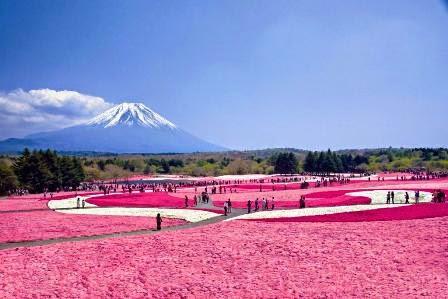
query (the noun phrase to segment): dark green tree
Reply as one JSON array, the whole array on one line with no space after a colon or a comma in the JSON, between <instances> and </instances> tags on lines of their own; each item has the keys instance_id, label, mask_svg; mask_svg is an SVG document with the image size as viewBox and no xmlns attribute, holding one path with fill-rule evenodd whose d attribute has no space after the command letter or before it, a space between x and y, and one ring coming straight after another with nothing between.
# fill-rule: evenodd
<instances>
[{"instance_id":1,"label":"dark green tree","mask_svg":"<svg viewBox=\"0 0 448 299\"><path fill-rule=\"evenodd\" d=\"M325 159L325 152L321 151L323 152L320 152L316 161L316 172L322 173L325 172L324 166L325 167L324 163Z\"/></svg>"},{"instance_id":2,"label":"dark green tree","mask_svg":"<svg viewBox=\"0 0 448 299\"><path fill-rule=\"evenodd\" d=\"M170 172L170 167L168 163L165 159L161 159L161 162L162 172L166 174Z\"/></svg>"},{"instance_id":3,"label":"dark green tree","mask_svg":"<svg viewBox=\"0 0 448 299\"><path fill-rule=\"evenodd\" d=\"M18 182L16 175L15 175L13 170L7 164L3 162L0 162L0 195L5 195L8 191L13 190L17 188Z\"/></svg>"},{"instance_id":4,"label":"dark green tree","mask_svg":"<svg viewBox=\"0 0 448 299\"><path fill-rule=\"evenodd\" d=\"M304 162L304 170L307 172L312 172L310 173L316 172L317 166L317 158L315 153L310 151L307 155Z\"/></svg>"},{"instance_id":5,"label":"dark green tree","mask_svg":"<svg viewBox=\"0 0 448 299\"><path fill-rule=\"evenodd\" d=\"M336 171L336 167L331 150L328 150L325 154L324 152L324 157L323 162L321 168L322 168L322 172L328 173L330 172L334 172Z\"/></svg>"},{"instance_id":6,"label":"dark green tree","mask_svg":"<svg viewBox=\"0 0 448 299\"><path fill-rule=\"evenodd\" d=\"M277 157L274 164L274 170L276 173L285 174L291 174L296 173L298 165L298 162L296 156L292 153L279 153Z\"/></svg>"}]
</instances>

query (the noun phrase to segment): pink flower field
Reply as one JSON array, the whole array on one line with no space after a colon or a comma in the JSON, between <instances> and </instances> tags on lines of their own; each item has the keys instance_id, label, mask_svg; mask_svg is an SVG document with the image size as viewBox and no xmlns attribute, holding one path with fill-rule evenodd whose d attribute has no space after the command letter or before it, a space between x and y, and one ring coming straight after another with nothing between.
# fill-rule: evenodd
<instances>
[{"instance_id":1,"label":"pink flower field","mask_svg":"<svg viewBox=\"0 0 448 299\"><path fill-rule=\"evenodd\" d=\"M327 223L275 223L242 221L226 222L182 231L166 232L155 235L58 244L40 247L0 250L0 298L54 297L75 298L139 298L143 297L166 298L202 298L206 297L225 298L284 297L355 298L410 298L419 297L444 298L448 292L448 257L446 253L448 241L446 231L448 216L430 219L380 222Z\"/></svg>"},{"instance_id":2,"label":"pink flower field","mask_svg":"<svg viewBox=\"0 0 448 299\"><path fill-rule=\"evenodd\" d=\"M50 193L47 193L46 196L42 193L36 194L30 194L19 196L9 196L8 199L13 200L48 200L52 199L54 200L71 198L77 196L86 196L91 195L100 194L103 192L95 191L79 191L77 192L71 191L69 192L62 192L54 193L52 197L51 197Z\"/></svg>"},{"instance_id":3,"label":"pink flower field","mask_svg":"<svg viewBox=\"0 0 448 299\"><path fill-rule=\"evenodd\" d=\"M246 204L249 199L253 201L257 198L275 199L275 206L278 208L297 208L299 199L301 195L305 195L308 207L330 206L341 205L367 204L371 201L366 197L358 196L356 197L344 195L351 192L377 189L386 190L390 189L430 191L437 189L448 190L448 179L436 179L438 180L420 181L398 181L394 180L384 181L355 181L345 185L333 184L332 186L315 188L311 187L307 189L292 189L272 191L273 190L260 192L255 189L237 190L237 193L215 194L211 196L214 205L218 207L222 207L224 202L230 198L232 202L232 206L236 208L246 208ZM195 192L191 190L182 190L175 193L170 193L171 196L182 198L186 195L191 199ZM203 191L203 188L199 188L198 191Z\"/></svg>"},{"instance_id":4,"label":"pink flower field","mask_svg":"<svg viewBox=\"0 0 448 299\"><path fill-rule=\"evenodd\" d=\"M270 218L254 220L249 220L252 221L279 222L349 222L372 221L384 221L401 220L420 219L440 217L448 216L448 204L442 204L427 203L415 205L397 207L392 209L390 208L362 211L331 214L315 216L292 217Z\"/></svg>"},{"instance_id":5,"label":"pink flower field","mask_svg":"<svg viewBox=\"0 0 448 299\"><path fill-rule=\"evenodd\" d=\"M54 238L58 238L93 235L147 229L152 229L156 227L156 221L154 217L135 217L113 216L101 216L79 215L64 214L49 210L44 211L20 212L10 212L0 214L0 227L2 228L0 236L0 243L36 240L42 240ZM178 219L171 219L165 218L163 224L164 227L184 224L185 221Z\"/></svg>"},{"instance_id":6,"label":"pink flower field","mask_svg":"<svg viewBox=\"0 0 448 299\"><path fill-rule=\"evenodd\" d=\"M185 208L185 199L183 198L173 196L173 193L159 192L146 192L144 193L134 193L130 194L126 193L122 194L113 194L109 195L92 197L86 200L87 202L100 207L149 207L147 208L156 207L179 208ZM199 208L197 209L207 211L218 213L223 213L221 209ZM189 199L188 201L189 207L186 209L191 209L194 203L192 195L188 195Z\"/></svg>"},{"instance_id":7,"label":"pink flower field","mask_svg":"<svg viewBox=\"0 0 448 299\"><path fill-rule=\"evenodd\" d=\"M185 207L185 201L183 198L175 197L165 192L146 192L142 193L132 193L114 194L89 198L86 202L102 207L121 207L125 206L130 207L167 207L180 208ZM190 204L193 202L191 200Z\"/></svg>"},{"instance_id":8,"label":"pink flower field","mask_svg":"<svg viewBox=\"0 0 448 299\"><path fill-rule=\"evenodd\" d=\"M47 201L42 201L34 199L22 199L18 200L12 199L1 199L0 202L0 212L9 211L30 210L43 209L47 209Z\"/></svg>"},{"instance_id":9,"label":"pink flower field","mask_svg":"<svg viewBox=\"0 0 448 299\"><path fill-rule=\"evenodd\" d=\"M245 208L248 199L275 197L276 210L280 207L297 208L300 195L306 195L307 211L325 210L324 214L310 216L305 213L294 214L295 210L261 212L276 216L272 219L234 220L209 224L226 218L221 217L188 229L161 232L156 234L59 243L26 248L17 243L17 248L0 250L0 298L139 298L143 297L166 298L265 298L280 297L357 298L361 297L406 298L422 297L443 298L448 292L448 263L447 246L448 204L423 203L406 206L370 205L369 192L356 196L346 195L353 192L375 190L419 190L448 189L448 180L418 182L390 180L386 182L360 182L327 187L257 192L249 188L242 192L212 195L213 205L220 206L230 197L234 207ZM154 217L78 215L49 210L46 201L36 198L0 200L0 243L53 239L104 234L155 228ZM185 214L188 210L182 210L185 194L192 200L195 192L180 189L178 193L129 193L90 197L87 201L101 207L122 207L168 207ZM352 206L352 211L332 214L330 210L347 211L342 205L367 205L375 209L359 210L357 206ZM163 227L186 224L184 220L164 218ZM293 217L289 215L306 215Z\"/></svg>"}]
</instances>

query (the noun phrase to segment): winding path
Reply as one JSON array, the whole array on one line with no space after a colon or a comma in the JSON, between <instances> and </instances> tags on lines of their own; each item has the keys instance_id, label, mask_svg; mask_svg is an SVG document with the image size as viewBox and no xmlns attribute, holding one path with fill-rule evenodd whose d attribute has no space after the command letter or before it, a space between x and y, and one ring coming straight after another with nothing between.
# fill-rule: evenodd
<instances>
[{"instance_id":1,"label":"winding path","mask_svg":"<svg viewBox=\"0 0 448 299\"><path fill-rule=\"evenodd\" d=\"M123 237L128 236L157 234L162 232L169 231L182 230L211 224L219 222L239 216L245 213L245 210L241 209L233 209L231 214L227 216L222 215L207 219L202 221L196 222L190 222L183 225L174 226L163 228L159 232L155 229L146 229L123 232L102 234L96 235L73 237L51 238L51 239L27 241L13 242L0 243L0 250L10 249L14 248L31 247L48 245L57 243L72 242L84 241L89 240L98 240L102 239ZM36 211L34 210L27 210L30 211Z\"/></svg>"}]
</instances>

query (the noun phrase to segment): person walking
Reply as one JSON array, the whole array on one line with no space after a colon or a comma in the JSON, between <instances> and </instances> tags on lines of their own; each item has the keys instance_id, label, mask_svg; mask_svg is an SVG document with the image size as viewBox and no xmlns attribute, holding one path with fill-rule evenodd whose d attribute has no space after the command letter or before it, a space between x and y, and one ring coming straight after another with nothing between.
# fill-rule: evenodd
<instances>
[{"instance_id":1,"label":"person walking","mask_svg":"<svg viewBox=\"0 0 448 299\"><path fill-rule=\"evenodd\" d=\"M158 213L156 217L156 220L157 230L161 230L161 226L163 221L162 220L160 213Z\"/></svg>"},{"instance_id":2,"label":"person walking","mask_svg":"<svg viewBox=\"0 0 448 299\"><path fill-rule=\"evenodd\" d=\"M249 213L251 213L251 209L252 203L250 199L249 199L247 203L248 214Z\"/></svg>"},{"instance_id":3,"label":"person walking","mask_svg":"<svg viewBox=\"0 0 448 299\"><path fill-rule=\"evenodd\" d=\"M389 190L386 197L386 204L390 204L390 202L391 194Z\"/></svg>"},{"instance_id":4,"label":"person walking","mask_svg":"<svg viewBox=\"0 0 448 299\"><path fill-rule=\"evenodd\" d=\"M185 207L188 207L188 197L189 196L185 195Z\"/></svg>"},{"instance_id":5,"label":"person walking","mask_svg":"<svg viewBox=\"0 0 448 299\"><path fill-rule=\"evenodd\" d=\"M405 192L405 204L409 204L409 196L408 192Z\"/></svg>"},{"instance_id":6,"label":"person walking","mask_svg":"<svg viewBox=\"0 0 448 299\"><path fill-rule=\"evenodd\" d=\"M391 201L393 205L394 203L394 191L392 191L391 194Z\"/></svg>"}]
</instances>

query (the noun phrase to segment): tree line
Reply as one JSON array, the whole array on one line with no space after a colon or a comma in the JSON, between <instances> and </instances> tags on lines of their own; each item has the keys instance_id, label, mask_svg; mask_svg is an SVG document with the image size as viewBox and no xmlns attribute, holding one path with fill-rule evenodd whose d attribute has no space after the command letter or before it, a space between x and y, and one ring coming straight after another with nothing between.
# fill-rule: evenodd
<instances>
[{"instance_id":1,"label":"tree line","mask_svg":"<svg viewBox=\"0 0 448 299\"><path fill-rule=\"evenodd\" d=\"M354 157L350 154L338 154L333 152L329 149L328 151L315 152L308 152L305 158L303 168L305 172L314 173L335 173L350 172L354 172L365 171L364 167L358 167L363 164L367 165L369 161L366 156L357 155Z\"/></svg>"},{"instance_id":2,"label":"tree line","mask_svg":"<svg viewBox=\"0 0 448 299\"><path fill-rule=\"evenodd\" d=\"M85 178L84 170L80 159L75 157L61 156L54 151L49 150L43 151L30 151L26 148L20 156L14 160L12 170L17 179L17 186L15 187L26 189L31 193L38 193L46 191L50 192L54 192L58 190L65 190L77 188Z\"/></svg>"},{"instance_id":3,"label":"tree line","mask_svg":"<svg viewBox=\"0 0 448 299\"><path fill-rule=\"evenodd\" d=\"M274 165L274 169L275 173L286 174L292 174L304 171L308 173L319 174L351 172L361 172L365 170L364 166L368 164L369 160L366 156L357 155L353 157L352 154L338 154L329 150L328 151L314 152L308 152L303 161L303 165L300 165L299 161L294 153L288 152L276 154L271 157L271 161Z\"/></svg>"}]
</instances>

